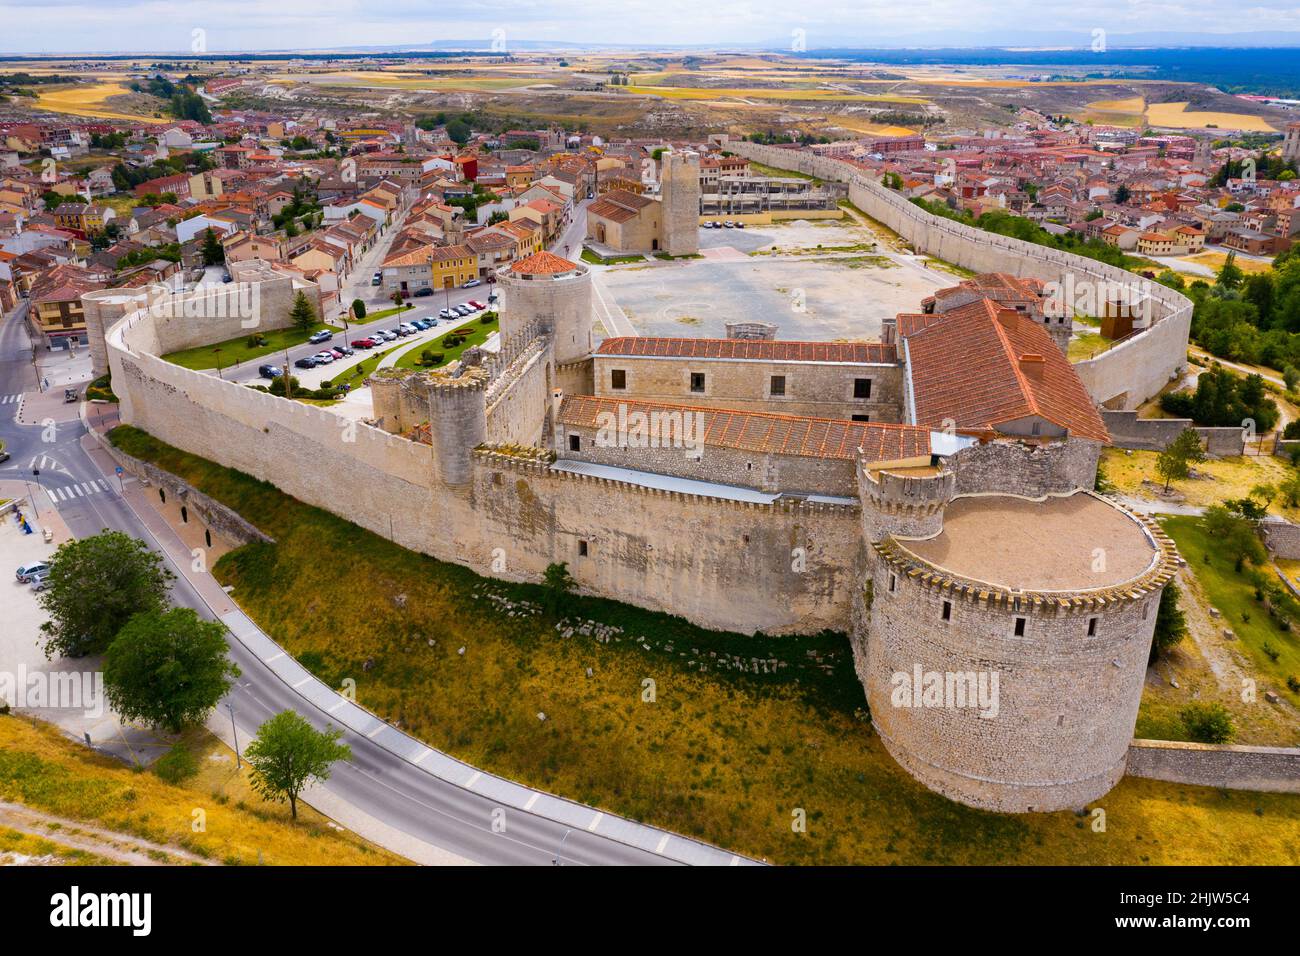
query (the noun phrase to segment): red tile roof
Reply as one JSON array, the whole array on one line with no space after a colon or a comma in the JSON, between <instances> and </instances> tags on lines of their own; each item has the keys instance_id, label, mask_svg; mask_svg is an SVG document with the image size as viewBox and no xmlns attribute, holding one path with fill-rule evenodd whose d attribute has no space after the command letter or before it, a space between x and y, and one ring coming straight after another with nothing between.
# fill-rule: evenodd
<instances>
[{"instance_id":1,"label":"red tile roof","mask_svg":"<svg viewBox=\"0 0 1300 956\"><path fill-rule=\"evenodd\" d=\"M790 362L820 362L866 364L896 363L897 359L895 346L878 343L850 342L819 342L741 339L712 339L681 337L652 337L633 336L608 338L595 351L599 355L635 356L679 358L745 359Z\"/></svg>"},{"instance_id":2,"label":"red tile roof","mask_svg":"<svg viewBox=\"0 0 1300 956\"><path fill-rule=\"evenodd\" d=\"M547 251L539 251L513 264L510 268L511 273L522 275L537 275L560 274L574 271L578 269L578 264Z\"/></svg>"},{"instance_id":3,"label":"red tile roof","mask_svg":"<svg viewBox=\"0 0 1300 956\"><path fill-rule=\"evenodd\" d=\"M935 322L906 334L901 323L898 334L905 339L915 405L915 421L921 425L941 428L946 421L953 421L960 430L995 430L997 425L1035 415L1066 429L1070 436L1108 442L1110 437L1093 402L1070 363L1042 325L1012 310L1000 309L990 300L982 299L944 314Z\"/></svg>"},{"instance_id":4,"label":"red tile roof","mask_svg":"<svg viewBox=\"0 0 1300 956\"><path fill-rule=\"evenodd\" d=\"M761 453L848 460L852 460L861 454L867 463L896 462L926 457L931 454L929 429L916 426L848 421L588 396L567 396L561 408L559 417L562 424L591 428L602 428L601 413L612 413L616 418L635 411L669 413L691 412L699 415L705 444Z\"/></svg>"}]
</instances>

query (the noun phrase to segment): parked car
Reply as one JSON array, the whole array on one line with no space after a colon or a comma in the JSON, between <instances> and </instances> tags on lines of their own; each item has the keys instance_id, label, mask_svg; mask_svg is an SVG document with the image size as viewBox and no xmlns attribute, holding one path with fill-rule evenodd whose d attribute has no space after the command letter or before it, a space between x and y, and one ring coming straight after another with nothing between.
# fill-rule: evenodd
<instances>
[{"instance_id":1,"label":"parked car","mask_svg":"<svg viewBox=\"0 0 1300 956\"><path fill-rule=\"evenodd\" d=\"M461 288L473 288L482 285L482 281L477 278L467 281Z\"/></svg>"},{"instance_id":2,"label":"parked car","mask_svg":"<svg viewBox=\"0 0 1300 956\"><path fill-rule=\"evenodd\" d=\"M414 292L413 297L424 297L431 296L434 291L432 287L422 287Z\"/></svg>"},{"instance_id":3,"label":"parked car","mask_svg":"<svg viewBox=\"0 0 1300 956\"><path fill-rule=\"evenodd\" d=\"M228 272L224 272L222 278L223 285L229 283L233 281L233 276Z\"/></svg>"},{"instance_id":4,"label":"parked car","mask_svg":"<svg viewBox=\"0 0 1300 956\"><path fill-rule=\"evenodd\" d=\"M259 376L266 379L274 379L282 374L282 369L276 365L268 364L262 364L258 369Z\"/></svg>"},{"instance_id":5,"label":"parked car","mask_svg":"<svg viewBox=\"0 0 1300 956\"><path fill-rule=\"evenodd\" d=\"M341 343L338 345L334 346L334 351L341 353L341 357L346 357L354 355L354 350L350 347Z\"/></svg>"},{"instance_id":6,"label":"parked car","mask_svg":"<svg viewBox=\"0 0 1300 956\"><path fill-rule=\"evenodd\" d=\"M449 308L445 308L439 311L439 317L445 319L453 319L458 317L458 313Z\"/></svg>"},{"instance_id":7,"label":"parked car","mask_svg":"<svg viewBox=\"0 0 1300 956\"><path fill-rule=\"evenodd\" d=\"M332 351L322 351L317 353L313 356L318 362L320 364L329 364L336 360Z\"/></svg>"},{"instance_id":8,"label":"parked car","mask_svg":"<svg viewBox=\"0 0 1300 956\"><path fill-rule=\"evenodd\" d=\"M407 335L414 334L420 330L413 324L408 322L399 326L399 329Z\"/></svg>"},{"instance_id":9,"label":"parked car","mask_svg":"<svg viewBox=\"0 0 1300 956\"><path fill-rule=\"evenodd\" d=\"M350 344L355 348L368 349L373 348L376 344L374 340L368 337L356 340L355 340Z\"/></svg>"},{"instance_id":10,"label":"parked car","mask_svg":"<svg viewBox=\"0 0 1300 956\"><path fill-rule=\"evenodd\" d=\"M10 458L10 454L4 449L0 449L0 463L6 461Z\"/></svg>"},{"instance_id":11,"label":"parked car","mask_svg":"<svg viewBox=\"0 0 1300 956\"><path fill-rule=\"evenodd\" d=\"M308 340L310 344L319 344L331 340L333 336L333 333L327 330L321 330L310 336Z\"/></svg>"},{"instance_id":12,"label":"parked car","mask_svg":"<svg viewBox=\"0 0 1300 956\"><path fill-rule=\"evenodd\" d=\"M336 347L329 350L327 354L331 355L334 361L340 360L345 357L343 350Z\"/></svg>"},{"instance_id":13,"label":"parked car","mask_svg":"<svg viewBox=\"0 0 1300 956\"><path fill-rule=\"evenodd\" d=\"M400 325L388 330L394 337L404 337L410 334L409 332L405 330Z\"/></svg>"},{"instance_id":14,"label":"parked car","mask_svg":"<svg viewBox=\"0 0 1300 956\"><path fill-rule=\"evenodd\" d=\"M744 223L738 220L735 224L735 229L744 229L745 227Z\"/></svg>"},{"instance_id":15,"label":"parked car","mask_svg":"<svg viewBox=\"0 0 1300 956\"><path fill-rule=\"evenodd\" d=\"M372 337L378 337L383 341L392 341L399 337L392 332L385 330L378 330L372 334Z\"/></svg>"},{"instance_id":16,"label":"parked car","mask_svg":"<svg viewBox=\"0 0 1300 956\"><path fill-rule=\"evenodd\" d=\"M732 229L735 225L733 221L724 221L723 226L726 229Z\"/></svg>"},{"instance_id":17,"label":"parked car","mask_svg":"<svg viewBox=\"0 0 1300 956\"><path fill-rule=\"evenodd\" d=\"M45 590L48 582L48 571L32 575L28 582L33 591L38 592Z\"/></svg>"},{"instance_id":18,"label":"parked car","mask_svg":"<svg viewBox=\"0 0 1300 956\"><path fill-rule=\"evenodd\" d=\"M22 583L28 583L32 577L38 574L44 574L48 572L49 568L48 564L43 562L17 567L16 576L18 581Z\"/></svg>"},{"instance_id":19,"label":"parked car","mask_svg":"<svg viewBox=\"0 0 1300 956\"><path fill-rule=\"evenodd\" d=\"M312 356L306 356L295 361L294 366L301 369L311 369L320 364L316 358Z\"/></svg>"},{"instance_id":20,"label":"parked car","mask_svg":"<svg viewBox=\"0 0 1300 956\"><path fill-rule=\"evenodd\" d=\"M472 314L474 310L466 304L462 304L454 307L454 310L459 313L459 315L463 317Z\"/></svg>"},{"instance_id":21,"label":"parked car","mask_svg":"<svg viewBox=\"0 0 1300 956\"><path fill-rule=\"evenodd\" d=\"M422 319L413 319L408 323L418 331L423 331L430 327L427 321Z\"/></svg>"},{"instance_id":22,"label":"parked car","mask_svg":"<svg viewBox=\"0 0 1300 956\"><path fill-rule=\"evenodd\" d=\"M382 284L382 272L374 272L371 282L371 286L378 286Z\"/></svg>"},{"instance_id":23,"label":"parked car","mask_svg":"<svg viewBox=\"0 0 1300 956\"><path fill-rule=\"evenodd\" d=\"M476 300L469 300L467 304L469 305L477 311L481 311L486 309L486 305L480 301Z\"/></svg>"}]
</instances>

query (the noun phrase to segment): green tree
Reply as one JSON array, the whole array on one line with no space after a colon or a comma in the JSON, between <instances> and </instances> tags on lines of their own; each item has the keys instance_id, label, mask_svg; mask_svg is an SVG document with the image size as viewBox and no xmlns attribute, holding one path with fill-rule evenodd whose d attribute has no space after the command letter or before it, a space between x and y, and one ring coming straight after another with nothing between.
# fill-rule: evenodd
<instances>
[{"instance_id":1,"label":"green tree","mask_svg":"<svg viewBox=\"0 0 1300 956\"><path fill-rule=\"evenodd\" d=\"M567 562L549 564L543 573L543 586L547 594L548 609L552 615L558 615L564 608L572 591L576 588L576 583L568 569Z\"/></svg>"},{"instance_id":2,"label":"green tree","mask_svg":"<svg viewBox=\"0 0 1300 956\"><path fill-rule=\"evenodd\" d=\"M1227 710L1219 703L1195 702L1182 709L1178 715L1190 739L1195 742L1211 744L1224 744L1231 740L1235 732L1231 716Z\"/></svg>"},{"instance_id":3,"label":"green tree","mask_svg":"<svg viewBox=\"0 0 1300 956\"><path fill-rule=\"evenodd\" d=\"M464 119L458 117L453 119L447 123L445 129L449 138L459 145L464 145L469 139L472 133L471 127L466 123Z\"/></svg>"},{"instance_id":4,"label":"green tree","mask_svg":"<svg viewBox=\"0 0 1300 956\"><path fill-rule=\"evenodd\" d=\"M1160 599L1149 660L1149 664L1154 662L1184 639L1188 632L1186 617L1180 606L1181 591L1172 580L1165 587Z\"/></svg>"},{"instance_id":5,"label":"green tree","mask_svg":"<svg viewBox=\"0 0 1300 956\"><path fill-rule=\"evenodd\" d=\"M220 264L225 261L225 252L213 229L209 227L205 232L202 254L203 262L205 266Z\"/></svg>"},{"instance_id":6,"label":"green tree","mask_svg":"<svg viewBox=\"0 0 1300 956\"><path fill-rule=\"evenodd\" d=\"M366 304L362 299L357 298L353 300L351 308L354 318L358 321L366 319Z\"/></svg>"},{"instance_id":7,"label":"green tree","mask_svg":"<svg viewBox=\"0 0 1300 956\"><path fill-rule=\"evenodd\" d=\"M290 312L289 317L293 326L304 331L310 331L317 323L317 317L314 307L303 291L299 290L296 294Z\"/></svg>"},{"instance_id":8,"label":"green tree","mask_svg":"<svg viewBox=\"0 0 1300 956\"><path fill-rule=\"evenodd\" d=\"M1205 456L1199 436L1194 429L1186 429L1159 454L1156 461L1156 472L1165 482L1164 491L1168 493L1171 481L1186 479L1190 473L1190 464L1203 461Z\"/></svg>"},{"instance_id":9,"label":"green tree","mask_svg":"<svg viewBox=\"0 0 1300 956\"><path fill-rule=\"evenodd\" d=\"M1239 289L1244 280L1244 272L1235 262L1235 252L1229 252L1215 282L1220 287L1227 290Z\"/></svg>"},{"instance_id":10,"label":"green tree","mask_svg":"<svg viewBox=\"0 0 1300 956\"><path fill-rule=\"evenodd\" d=\"M240 671L227 657L226 627L219 622L202 620L191 608L174 608L165 612L156 610L136 614L123 626L105 652L104 681L107 696L114 709L127 720L142 720L175 734L201 721L228 690Z\"/></svg>"},{"instance_id":11,"label":"green tree","mask_svg":"<svg viewBox=\"0 0 1300 956\"><path fill-rule=\"evenodd\" d=\"M174 575L162 565L162 557L139 540L121 532L107 531L90 537L64 542L49 560L50 569L45 590L40 593L40 604L50 619L41 626L45 653L51 659L57 656L77 657L104 652L127 621L137 613L160 610L166 606L167 588Z\"/></svg>"},{"instance_id":12,"label":"green tree","mask_svg":"<svg viewBox=\"0 0 1300 956\"><path fill-rule=\"evenodd\" d=\"M1131 196L1131 191L1126 184L1120 184L1116 190L1114 198L1116 203L1121 204L1127 203Z\"/></svg>"},{"instance_id":13,"label":"green tree","mask_svg":"<svg viewBox=\"0 0 1300 956\"><path fill-rule=\"evenodd\" d=\"M1256 566L1264 564L1267 560L1267 554L1257 535L1252 522L1220 504L1208 506L1202 518L1202 522L1209 536L1214 540L1217 551L1233 560L1235 569L1239 574L1247 561Z\"/></svg>"},{"instance_id":14,"label":"green tree","mask_svg":"<svg viewBox=\"0 0 1300 956\"><path fill-rule=\"evenodd\" d=\"M338 743L343 731L332 727L318 732L303 718L292 711L286 710L269 719L259 728L257 736L247 747L244 754L251 767L251 786L265 799L276 802L290 802L292 818L296 820L296 806L299 795L310 782L328 780L331 767L337 760L351 760L351 747Z\"/></svg>"}]
</instances>

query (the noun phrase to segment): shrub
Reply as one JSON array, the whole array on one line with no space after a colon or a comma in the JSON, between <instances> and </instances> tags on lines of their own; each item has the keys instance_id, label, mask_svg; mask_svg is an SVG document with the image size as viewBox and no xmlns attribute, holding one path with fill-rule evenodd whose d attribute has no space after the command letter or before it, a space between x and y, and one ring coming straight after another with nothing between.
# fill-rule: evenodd
<instances>
[{"instance_id":1,"label":"shrub","mask_svg":"<svg viewBox=\"0 0 1300 956\"><path fill-rule=\"evenodd\" d=\"M496 317L495 313L486 313L479 320L481 324L488 325L495 321Z\"/></svg>"},{"instance_id":2,"label":"shrub","mask_svg":"<svg viewBox=\"0 0 1300 956\"><path fill-rule=\"evenodd\" d=\"M1179 717L1189 737L1196 742L1214 744L1223 744L1232 739L1234 732L1231 716L1220 703L1192 703L1180 711Z\"/></svg>"},{"instance_id":3,"label":"shrub","mask_svg":"<svg viewBox=\"0 0 1300 956\"><path fill-rule=\"evenodd\" d=\"M1300 693L1300 679L1293 675L1287 677L1287 687L1293 692Z\"/></svg>"},{"instance_id":4,"label":"shrub","mask_svg":"<svg viewBox=\"0 0 1300 956\"><path fill-rule=\"evenodd\" d=\"M176 743L168 752L156 761L153 768L154 772L165 781L172 784L177 784L197 773L198 769L198 762L192 753L180 743Z\"/></svg>"},{"instance_id":5,"label":"shrub","mask_svg":"<svg viewBox=\"0 0 1300 956\"><path fill-rule=\"evenodd\" d=\"M420 361L422 365L429 366L436 366L442 363L444 356L444 352L434 352L428 349L424 349L420 355Z\"/></svg>"}]
</instances>

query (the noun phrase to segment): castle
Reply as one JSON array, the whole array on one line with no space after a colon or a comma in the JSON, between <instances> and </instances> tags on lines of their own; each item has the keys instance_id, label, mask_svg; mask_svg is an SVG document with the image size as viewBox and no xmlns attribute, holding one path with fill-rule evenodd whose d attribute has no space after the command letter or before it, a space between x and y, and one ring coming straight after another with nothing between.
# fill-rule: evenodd
<instances>
[{"instance_id":1,"label":"castle","mask_svg":"<svg viewBox=\"0 0 1300 956\"><path fill-rule=\"evenodd\" d=\"M1058 333L1004 275L980 277L921 312L897 316L880 343L778 341L759 323L738 323L734 338L594 338L588 267L543 251L499 270L504 305L498 351L472 350L438 371L385 368L372 374L373 418L359 427L326 410L280 399L159 359L194 328L158 318L156 304L126 314L107 331L106 348L123 420L185 449L271 481L288 493L329 510L347 501L347 517L406 546L495 576L536 581L549 564L564 561L583 590L683 616L703 626L742 632L805 633L834 628L848 633L874 726L893 758L924 784L962 803L1010 813L1080 807L1107 792L1124 773L1160 597L1179 559L1156 526L1093 492L1098 456L1109 439L1094 396L1061 350ZM203 319L209 342L230 336L236 318ZM1094 374L1110 388L1106 365Z\"/></svg>"}]
</instances>

